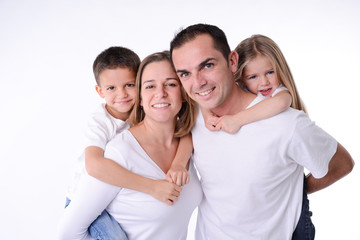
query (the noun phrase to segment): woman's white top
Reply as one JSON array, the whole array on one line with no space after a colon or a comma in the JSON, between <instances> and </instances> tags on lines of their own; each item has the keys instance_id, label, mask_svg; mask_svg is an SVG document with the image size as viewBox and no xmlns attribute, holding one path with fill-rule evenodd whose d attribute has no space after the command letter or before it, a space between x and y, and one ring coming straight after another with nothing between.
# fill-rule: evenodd
<instances>
[{"instance_id":1,"label":"woman's white top","mask_svg":"<svg viewBox=\"0 0 360 240\"><path fill-rule=\"evenodd\" d=\"M129 239L155 239L159 240L178 239L186 239L188 223L193 212L200 202L203 195L196 171L191 160L189 169L190 177L190 183L182 187L181 195L174 205L170 206L156 199L149 195L139 192L106 184L88 175L84 179L81 184L71 203L66 210L62 228L67 229L68 239L86 239L89 237L87 229L93 220L105 209L117 220L125 231ZM137 174L154 179L165 179L166 175L145 152L134 137L129 131L125 131L116 136L107 144L105 152L105 157L115 161L127 169Z\"/></svg>"}]
</instances>

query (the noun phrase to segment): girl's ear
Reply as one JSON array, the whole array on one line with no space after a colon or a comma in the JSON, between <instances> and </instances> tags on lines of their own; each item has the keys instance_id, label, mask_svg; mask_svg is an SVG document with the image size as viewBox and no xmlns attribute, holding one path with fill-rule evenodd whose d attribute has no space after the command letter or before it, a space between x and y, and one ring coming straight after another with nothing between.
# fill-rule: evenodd
<instances>
[{"instance_id":1,"label":"girl's ear","mask_svg":"<svg viewBox=\"0 0 360 240\"><path fill-rule=\"evenodd\" d=\"M105 97L100 86L98 85L96 85L95 88L100 97L103 98Z\"/></svg>"},{"instance_id":2,"label":"girl's ear","mask_svg":"<svg viewBox=\"0 0 360 240\"><path fill-rule=\"evenodd\" d=\"M229 55L229 66L232 72L235 73L237 71L238 65L238 59L239 57L237 52L235 51L231 51Z\"/></svg>"}]
</instances>

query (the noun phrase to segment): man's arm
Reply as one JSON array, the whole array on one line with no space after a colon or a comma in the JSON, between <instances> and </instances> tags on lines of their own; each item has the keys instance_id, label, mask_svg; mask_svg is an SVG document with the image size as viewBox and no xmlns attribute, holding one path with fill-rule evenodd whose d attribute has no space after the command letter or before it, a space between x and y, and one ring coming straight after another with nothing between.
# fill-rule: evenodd
<instances>
[{"instance_id":1,"label":"man's arm","mask_svg":"<svg viewBox=\"0 0 360 240\"><path fill-rule=\"evenodd\" d=\"M310 194L325 188L337 181L351 172L355 164L352 158L346 149L339 143L338 143L336 152L332 158L329 163L328 172L324 177L317 179L313 177L311 173L306 176L307 186L307 193Z\"/></svg>"}]
</instances>

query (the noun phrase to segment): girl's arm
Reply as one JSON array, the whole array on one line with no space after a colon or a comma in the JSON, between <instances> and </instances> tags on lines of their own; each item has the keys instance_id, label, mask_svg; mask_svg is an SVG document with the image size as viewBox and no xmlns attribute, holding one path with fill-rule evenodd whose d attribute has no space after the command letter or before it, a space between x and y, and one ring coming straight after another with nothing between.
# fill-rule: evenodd
<instances>
[{"instance_id":1,"label":"girl's arm","mask_svg":"<svg viewBox=\"0 0 360 240\"><path fill-rule=\"evenodd\" d=\"M236 132L244 125L256 121L268 118L276 115L290 107L292 100L291 96L289 92L284 90L272 97L264 100L249 108L234 115L226 115L219 118L215 125L217 130L221 129L222 130L231 134Z\"/></svg>"},{"instance_id":2,"label":"girl's arm","mask_svg":"<svg viewBox=\"0 0 360 240\"><path fill-rule=\"evenodd\" d=\"M180 194L181 188L174 183L163 180L155 180L138 175L124 168L113 160L104 157L104 150L99 147L92 146L85 148L85 163L86 169L89 175L102 181L109 184L120 187L130 189L148 194L155 198L168 204L168 205L172 205L174 201L177 201Z\"/></svg>"},{"instance_id":3,"label":"girl's arm","mask_svg":"<svg viewBox=\"0 0 360 240\"><path fill-rule=\"evenodd\" d=\"M190 176L187 170L190 157L193 151L192 137L190 133L185 136L181 138L179 144L175 157L169 170L167 173L167 180L176 184L179 186L182 186L189 183L190 179Z\"/></svg>"}]
</instances>

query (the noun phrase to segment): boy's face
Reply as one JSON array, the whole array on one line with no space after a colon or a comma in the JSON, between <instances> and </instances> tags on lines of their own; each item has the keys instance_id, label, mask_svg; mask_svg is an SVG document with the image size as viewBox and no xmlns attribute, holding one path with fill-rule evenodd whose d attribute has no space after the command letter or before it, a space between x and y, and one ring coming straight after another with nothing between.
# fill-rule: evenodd
<instances>
[{"instance_id":1,"label":"boy's face","mask_svg":"<svg viewBox=\"0 0 360 240\"><path fill-rule=\"evenodd\" d=\"M135 88L135 82L136 74L127 68L120 67L115 69L106 69L101 72L99 76L99 85L96 85L96 90L100 96L105 99L106 103L106 108L111 115L116 118L123 120L127 119L133 106L135 102L136 91Z\"/></svg>"}]
</instances>

